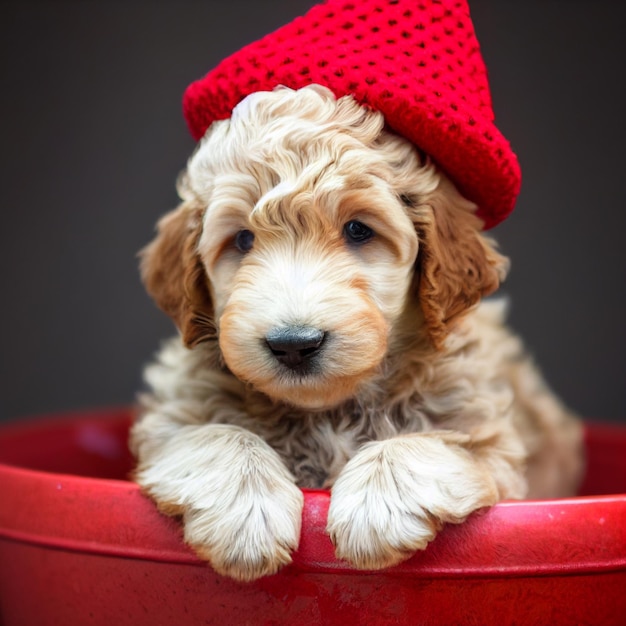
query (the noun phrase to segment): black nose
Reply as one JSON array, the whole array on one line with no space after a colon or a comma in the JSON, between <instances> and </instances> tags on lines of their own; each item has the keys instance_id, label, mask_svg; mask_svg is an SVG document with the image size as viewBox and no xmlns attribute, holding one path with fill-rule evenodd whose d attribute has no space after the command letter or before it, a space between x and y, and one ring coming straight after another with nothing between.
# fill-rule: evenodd
<instances>
[{"instance_id":1,"label":"black nose","mask_svg":"<svg viewBox=\"0 0 626 626\"><path fill-rule=\"evenodd\" d=\"M288 326L272 329L266 336L267 345L278 361L290 368L296 370L308 369L312 356L318 352L324 341L326 333L316 328L300 326Z\"/></svg>"}]
</instances>

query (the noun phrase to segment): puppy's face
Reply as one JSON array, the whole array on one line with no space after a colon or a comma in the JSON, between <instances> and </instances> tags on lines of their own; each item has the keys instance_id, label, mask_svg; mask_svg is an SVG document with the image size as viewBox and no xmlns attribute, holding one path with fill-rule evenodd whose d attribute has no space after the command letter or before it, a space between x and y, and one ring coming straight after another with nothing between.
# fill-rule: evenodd
<instances>
[{"instance_id":1,"label":"puppy's face","mask_svg":"<svg viewBox=\"0 0 626 626\"><path fill-rule=\"evenodd\" d=\"M328 154L320 155L311 172L291 178L279 174L281 183L235 208L227 198L214 198L206 211L199 251L211 285L220 345L225 361L234 374L271 397L309 408L333 405L353 394L357 386L377 368L385 354L390 329L404 307L418 247L415 229L387 184L373 174L359 172L358 164ZM250 189L257 186L259 171L253 181L248 171L237 172L238 185L248 177Z\"/></svg>"},{"instance_id":2,"label":"puppy's face","mask_svg":"<svg viewBox=\"0 0 626 626\"><path fill-rule=\"evenodd\" d=\"M432 165L422 163L411 145L383 130L381 117L346 99L338 100L320 87L297 91L283 90L250 96L235 111L231 120L215 123L190 162L182 188L183 206L162 222L160 237L144 252L143 273L148 289L178 324L188 346L207 338L216 330L224 360L234 375L276 400L311 410L333 406L354 395L361 384L373 376L387 353L390 333L416 292L428 290L433 275L416 288L415 268L420 246L424 257L436 254L425 240L437 240L432 202L425 206L421 200L431 197L442 184ZM452 315L431 312L439 295L432 296L424 311L436 341L435 326L446 324Z\"/></svg>"}]
</instances>

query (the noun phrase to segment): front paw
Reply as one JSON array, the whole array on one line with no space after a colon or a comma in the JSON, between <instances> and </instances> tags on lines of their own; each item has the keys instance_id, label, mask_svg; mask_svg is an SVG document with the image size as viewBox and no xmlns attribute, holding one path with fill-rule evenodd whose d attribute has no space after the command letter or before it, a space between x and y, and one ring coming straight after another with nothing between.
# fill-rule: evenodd
<instances>
[{"instance_id":1,"label":"front paw","mask_svg":"<svg viewBox=\"0 0 626 626\"><path fill-rule=\"evenodd\" d=\"M368 444L347 464L333 487L328 518L327 530L334 545L337 557L347 561L359 569L378 569L394 565L407 559L416 551L425 548L445 522L461 522L474 510L497 502L497 492L494 481L485 470L473 461L469 453L455 445L450 445L435 437L416 435Z\"/></svg>"},{"instance_id":2,"label":"front paw","mask_svg":"<svg viewBox=\"0 0 626 626\"><path fill-rule=\"evenodd\" d=\"M163 513L183 516L185 541L219 573L241 581L248 581L274 573L282 566L291 562L291 552L297 548L300 536L303 494L275 451L257 436L239 427L209 424L182 429L141 462L135 477L144 492L154 499Z\"/></svg>"},{"instance_id":3,"label":"front paw","mask_svg":"<svg viewBox=\"0 0 626 626\"><path fill-rule=\"evenodd\" d=\"M291 562L291 553L297 548L300 536L303 500L302 491L290 482L261 493L238 493L231 502L227 504L230 494L225 493L223 505L209 508L192 508L185 511L184 516L185 540L201 558L207 560L218 573L240 581L250 581L275 573L283 566Z\"/></svg>"}]
</instances>

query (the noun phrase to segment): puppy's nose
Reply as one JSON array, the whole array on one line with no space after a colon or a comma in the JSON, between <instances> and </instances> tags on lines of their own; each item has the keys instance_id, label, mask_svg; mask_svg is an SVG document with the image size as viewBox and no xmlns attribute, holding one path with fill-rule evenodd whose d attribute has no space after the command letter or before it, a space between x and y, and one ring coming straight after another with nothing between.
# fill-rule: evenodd
<instances>
[{"instance_id":1,"label":"puppy's nose","mask_svg":"<svg viewBox=\"0 0 626 626\"><path fill-rule=\"evenodd\" d=\"M315 328L300 326L288 326L273 329L266 335L266 342L271 351L279 362L294 370L306 368L312 356L318 352L326 336L325 332Z\"/></svg>"}]
</instances>

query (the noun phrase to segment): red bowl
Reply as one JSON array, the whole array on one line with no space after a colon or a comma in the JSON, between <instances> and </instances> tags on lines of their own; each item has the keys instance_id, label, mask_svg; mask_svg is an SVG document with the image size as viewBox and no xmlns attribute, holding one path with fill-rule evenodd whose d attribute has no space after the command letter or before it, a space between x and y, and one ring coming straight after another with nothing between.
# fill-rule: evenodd
<instances>
[{"instance_id":1,"label":"red bowl","mask_svg":"<svg viewBox=\"0 0 626 626\"><path fill-rule=\"evenodd\" d=\"M159 514L154 506L126 476L133 463L125 445L131 414L126 410L110 410L25 422L0 428L0 622L1 626L142 625L305 625L504 624L626 624L626 427L591 424L587 425L588 473L580 498L544 501L504 502L471 517L464 525L446 527L426 550L397 567L377 572L360 572L336 560L324 527L330 498L326 491L306 491L301 543L291 565L276 575L243 585L217 575L182 543L178 521Z\"/></svg>"}]
</instances>

